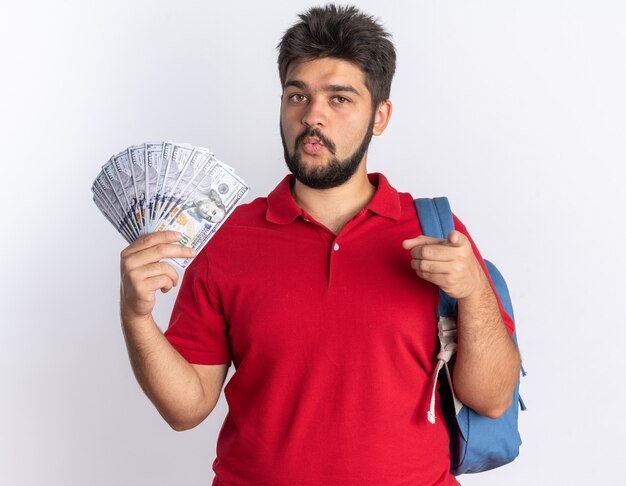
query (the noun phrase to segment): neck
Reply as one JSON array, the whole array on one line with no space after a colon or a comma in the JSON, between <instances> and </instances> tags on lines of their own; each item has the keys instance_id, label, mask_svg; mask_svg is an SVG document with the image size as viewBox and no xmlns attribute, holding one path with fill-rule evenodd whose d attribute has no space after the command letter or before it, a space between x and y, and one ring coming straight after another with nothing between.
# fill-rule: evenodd
<instances>
[{"instance_id":1,"label":"neck","mask_svg":"<svg viewBox=\"0 0 626 486\"><path fill-rule=\"evenodd\" d=\"M328 189L314 189L304 185L296 180L292 192L297 204L317 221L323 224L336 235L346 223L368 204L377 189L369 182L364 162L352 177L345 183L340 186Z\"/></svg>"}]
</instances>

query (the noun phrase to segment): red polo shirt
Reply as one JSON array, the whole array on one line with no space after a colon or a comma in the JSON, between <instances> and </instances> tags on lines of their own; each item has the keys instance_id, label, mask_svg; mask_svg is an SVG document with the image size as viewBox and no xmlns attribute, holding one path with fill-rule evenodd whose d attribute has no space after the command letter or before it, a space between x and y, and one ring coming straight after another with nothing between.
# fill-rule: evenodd
<instances>
[{"instance_id":1,"label":"red polo shirt","mask_svg":"<svg viewBox=\"0 0 626 486\"><path fill-rule=\"evenodd\" d=\"M223 391L230 408L218 438L214 485L243 486L352 486L441 485L458 484L449 471L448 434L443 419L432 425L426 419L430 396L430 379L437 355L436 312L437 288L417 276L410 265L410 253L402 248L401 241L422 234L411 195L395 191L381 174L370 174L370 181L378 188L372 200L335 235L296 205L290 190L292 176L287 176L267 198L259 198L237 209L191 264L184 276L166 337L189 362L202 364L234 364L237 369ZM468 234L457 219L457 229ZM437 416L443 416L437 399Z\"/></svg>"}]
</instances>

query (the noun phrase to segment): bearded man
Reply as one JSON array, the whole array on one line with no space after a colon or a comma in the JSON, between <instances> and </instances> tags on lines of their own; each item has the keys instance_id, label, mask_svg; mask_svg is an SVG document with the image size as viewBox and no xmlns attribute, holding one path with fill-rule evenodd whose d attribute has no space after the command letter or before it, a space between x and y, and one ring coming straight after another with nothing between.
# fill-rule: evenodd
<instances>
[{"instance_id":1,"label":"bearded man","mask_svg":"<svg viewBox=\"0 0 626 486\"><path fill-rule=\"evenodd\" d=\"M494 293L482 259L462 223L455 218L455 229L445 241L423 236L411 194L397 192L382 174L368 174L366 166L369 141L384 132L392 113L390 90L397 55L389 36L376 20L352 7L328 6L307 10L280 40L278 62L282 89L280 127L286 162L290 172L269 195L237 208L186 270L167 332L162 335L152 316L156 290L167 291L177 284L178 274L162 259L194 256L191 249L172 244L181 236L167 231L143 237L122 252L122 320L131 362L140 385L167 422L176 430L192 429L210 414L218 399L231 362L236 370L224 390L229 409L217 442L214 485L288 486L297 485L458 485L450 471L449 436L444 422L429 423L426 416L438 343L435 311L439 287L458 300L458 349L453 379L458 398L481 414L496 418L508 408L519 373L520 357L510 334L514 326ZM435 411L442 415L438 396Z\"/></svg>"}]
</instances>

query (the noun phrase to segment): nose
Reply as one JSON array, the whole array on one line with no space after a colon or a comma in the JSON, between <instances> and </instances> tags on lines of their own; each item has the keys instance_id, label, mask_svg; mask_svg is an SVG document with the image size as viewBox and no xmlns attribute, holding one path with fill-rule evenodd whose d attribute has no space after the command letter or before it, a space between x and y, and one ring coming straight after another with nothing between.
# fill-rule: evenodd
<instances>
[{"instance_id":1,"label":"nose","mask_svg":"<svg viewBox=\"0 0 626 486\"><path fill-rule=\"evenodd\" d=\"M320 100L313 98L308 104L303 114L302 123L306 126L310 127L315 126L324 126L327 122L326 105Z\"/></svg>"}]
</instances>

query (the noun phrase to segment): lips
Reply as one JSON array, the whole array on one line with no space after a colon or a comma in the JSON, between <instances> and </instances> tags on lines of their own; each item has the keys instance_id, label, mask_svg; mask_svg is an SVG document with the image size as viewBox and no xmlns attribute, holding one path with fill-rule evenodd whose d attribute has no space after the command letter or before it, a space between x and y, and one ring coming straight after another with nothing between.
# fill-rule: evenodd
<instances>
[{"instance_id":1,"label":"lips","mask_svg":"<svg viewBox=\"0 0 626 486\"><path fill-rule=\"evenodd\" d=\"M302 147L304 152L310 155L314 155L318 153L324 146L319 139L312 137L306 137L302 142Z\"/></svg>"},{"instance_id":2,"label":"lips","mask_svg":"<svg viewBox=\"0 0 626 486\"><path fill-rule=\"evenodd\" d=\"M319 138L315 137L307 137L301 142L304 144L317 144L322 146L324 145Z\"/></svg>"},{"instance_id":3,"label":"lips","mask_svg":"<svg viewBox=\"0 0 626 486\"><path fill-rule=\"evenodd\" d=\"M331 155L335 155L336 148L332 141L324 136L317 128L309 128L298 136L295 141L295 148L297 151L299 146L307 154L314 155L318 153L323 149L327 150Z\"/></svg>"}]
</instances>

